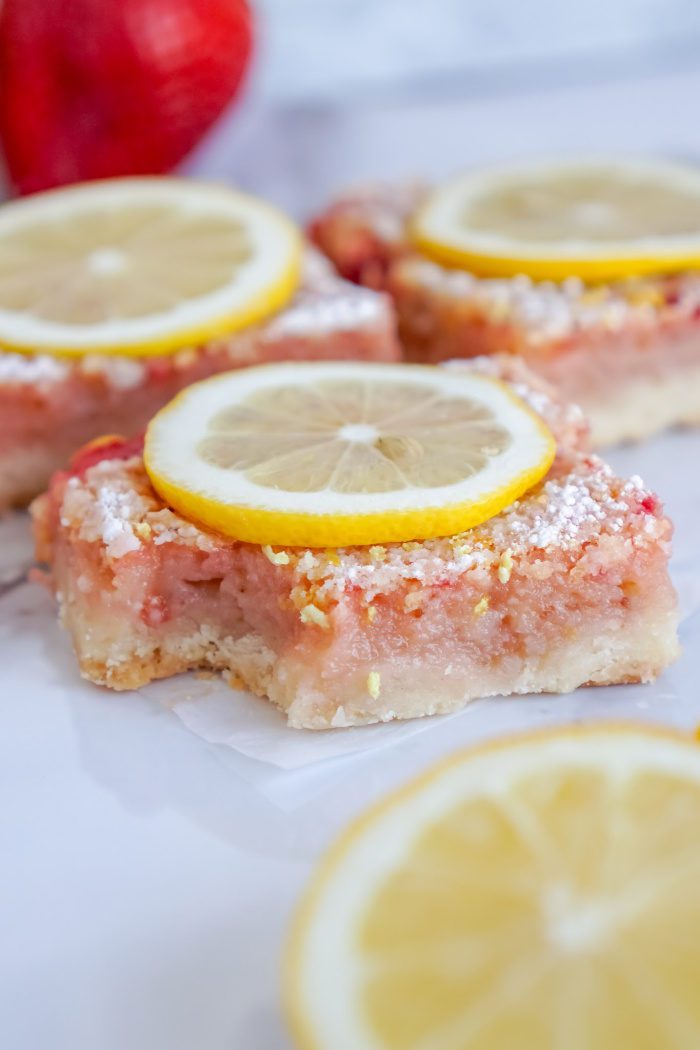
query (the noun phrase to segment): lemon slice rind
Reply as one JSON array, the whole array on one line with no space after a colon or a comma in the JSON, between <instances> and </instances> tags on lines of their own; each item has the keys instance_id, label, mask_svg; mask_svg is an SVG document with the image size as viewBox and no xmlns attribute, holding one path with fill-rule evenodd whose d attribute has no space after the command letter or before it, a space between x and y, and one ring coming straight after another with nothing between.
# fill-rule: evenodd
<instances>
[{"instance_id":1,"label":"lemon slice rind","mask_svg":"<svg viewBox=\"0 0 700 1050\"><path fill-rule=\"evenodd\" d=\"M555 455L555 442L544 422L505 385L489 377L426 366L391 366L351 363L267 365L206 380L179 394L149 425L143 458L153 486L165 501L189 519L239 540L262 544L317 547L333 547L405 541L457 534L494 516L542 478ZM203 461L193 450L206 439L209 420L230 404L242 404L248 396L284 386L306 389L330 378L340 383L361 381L386 385L386 403L391 406L391 383L412 384L452 398L459 395L478 400L509 433L509 446L474 477L455 484L384 492L292 491L258 485L242 475ZM313 449L308 467L313 468Z\"/></svg>"},{"instance_id":2,"label":"lemon slice rind","mask_svg":"<svg viewBox=\"0 0 700 1050\"><path fill-rule=\"evenodd\" d=\"M555 768L567 775L577 771L601 771L615 790L632 778L649 773L700 785L700 750L691 736L662 726L610 723L535 731L484 743L454 754L369 809L346 829L322 860L305 891L295 913L284 956L283 989L285 1012L296 1046L304 1050L388 1050L388 1045L373 1029L363 1008L363 985L372 964L361 958L361 928L374 896L436 823L470 799L496 800L507 811L509 791L517 791L518 780ZM534 850L547 841L518 803L511 816ZM573 950L579 934L584 958L587 929L570 927L559 950ZM620 905L621 924L635 915L634 897L630 908ZM579 1029L569 1034L581 1048L600 1044L588 1043ZM543 871L557 889L565 871ZM661 870L660 879L672 893L671 871ZM615 913L588 913L600 922L607 914L614 925ZM520 960L525 970L537 963L528 956ZM479 882L471 879L462 891L469 894ZM506 1000L497 1000L501 1014L511 1006ZM673 1007L660 996L654 1005ZM684 1045L688 1029L674 1046ZM549 1001L555 1010L556 996ZM556 969L555 955L549 963ZM616 1040L605 1047L618 1047ZM648 882L641 889L648 894Z\"/></svg>"},{"instance_id":3,"label":"lemon slice rind","mask_svg":"<svg viewBox=\"0 0 700 1050\"><path fill-rule=\"evenodd\" d=\"M0 348L9 351L74 356L92 353L139 356L166 354L224 336L264 319L284 306L299 285L303 238L294 223L270 204L222 185L172 177L137 177L99 181L58 189L0 206ZM96 214L119 225L120 217L139 210L159 209L152 235L145 229L138 233L152 255L160 250L162 273L183 271L181 300L163 310L155 309L138 317L110 317L95 323L69 323L43 319L28 306L22 309L3 308L3 281L32 280L32 270L47 265L41 237L52 236L55 243L64 231L84 240L86 255L100 263L114 259L114 248L91 239L91 220ZM232 258L230 278L203 294L187 295L187 268L192 265L188 237L197 238L197 221L213 225L219 222L239 223L248 242L248 257L242 261ZM60 254L55 268L47 271L51 295L84 295L85 278L94 276L87 261L82 270L65 279L65 289L61 287ZM6 236L12 236L23 272L2 254ZM208 260L222 269L221 247L213 244L208 258L205 244L204 266ZM110 289L102 290L95 280L94 296L104 296L108 313ZM37 276L36 295L38 312L45 290ZM138 263L139 245L126 245L127 255L132 250ZM190 224L191 229L177 235L180 223ZM76 260L66 259L66 268Z\"/></svg>"},{"instance_id":4,"label":"lemon slice rind","mask_svg":"<svg viewBox=\"0 0 700 1050\"><path fill-rule=\"evenodd\" d=\"M659 273L669 273L700 268L700 225L683 233L655 234L641 230L638 236L618 240L563 235L556 241L510 237L496 230L470 227L470 214L488 196L491 200L541 180L545 194L548 180L558 180L563 184L591 176L600 179L603 192L606 181L617 190L647 182L650 196L647 231L652 230L654 186L664 195L683 194L696 206L696 218L700 213L700 168L662 161L585 158L576 160L543 161L470 172L439 187L418 210L409 224L409 237L422 254L443 266L468 270L483 277L510 277L523 274L535 279L560 281L572 276L593 283ZM599 226L605 215L600 211L592 217Z\"/></svg>"}]
</instances>

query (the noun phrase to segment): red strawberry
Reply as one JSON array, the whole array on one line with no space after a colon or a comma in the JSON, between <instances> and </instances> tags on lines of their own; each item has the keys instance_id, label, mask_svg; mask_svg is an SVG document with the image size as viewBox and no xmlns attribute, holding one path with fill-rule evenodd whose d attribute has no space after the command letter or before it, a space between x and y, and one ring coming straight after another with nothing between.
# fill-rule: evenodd
<instances>
[{"instance_id":1,"label":"red strawberry","mask_svg":"<svg viewBox=\"0 0 700 1050\"><path fill-rule=\"evenodd\" d=\"M92 440L81 447L71 457L68 474L74 474L82 477L89 468L106 459L115 460L127 459L140 454L143 449L145 435L141 434L128 439L120 435L108 434Z\"/></svg>"},{"instance_id":2,"label":"red strawberry","mask_svg":"<svg viewBox=\"0 0 700 1050\"><path fill-rule=\"evenodd\" d=\"M20 192L26 193L70 182L117 175L166 172L184 159L237 93L246 69L252 45L252 22L247 0L0 0L0 137L10 178Z\"/></svg>"}]
</instances>

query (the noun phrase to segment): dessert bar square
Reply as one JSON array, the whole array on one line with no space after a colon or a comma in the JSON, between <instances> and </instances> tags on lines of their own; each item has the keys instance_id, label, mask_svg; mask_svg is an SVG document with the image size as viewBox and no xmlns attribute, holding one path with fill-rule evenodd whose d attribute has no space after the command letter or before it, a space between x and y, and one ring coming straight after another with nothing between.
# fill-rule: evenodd
<instances>
[{"instance_id":1,"label":"dessert bar square","mask_svg":"<svg viewBox=\"0 0 700 1050\"><path fill-rule=\"evenodd\" d=\"M140 442L107 444L78 455L71 470L57 473L33 507L37 549L85 678L114 689L135 689L154 679L197 668L217 670L281 707L293 727L321 729L448 712L479 696L547 691L565 693L579 686L651 680L677 655L677 600L667 572L672 528L657 498L638 478L622 479L588 449L586 425L578 408L565 405L515 358L493 356L449 367L477 369L504 380L544 418L558 441L557 458L545 479L504 511L475 528L448 538L331 550L274 548L239 542L201 528L173 512L155 493L144 470Z\"/></svg>"},{"instance_id":2,"label":"dessert bar square","mask_svg":"<svg viewBox=\"0 0 700 1050\"><path fill-rule=\"evenodd\" d=\"M338 278L320 255L309 249L302 286L288 306L268 320L225 338L167 355L137 358L112 354L63 359L47 355L27 355L0 351L0 510L24 504L45 487L52 472L64 465L75 450L91 439L108 432L132 434L142 430L153 415L181 389L212 374L244 366L284 360L352 359L390 361L398 357L392 307L386 298Z\"/></svg>"},{"instance_id":3,"label":"dessert bar square","mask_svg":"<svg viewBox=\"0 0 700 1050\"><path fill-rule=\"evenodd\" d=\"M400 337L409 360L434 363L450 359L502 352L520 355L530 367L557 387L563 398L580 403L591 422L593 443L597 446L644 437L673 424L700 424L700 274L696 272L638 278L587 287L574 276L560 283L533 280L525 276L488 278L445 268L420 255L411 245L406 232L408 219L427 194L426 186L411 184L403 186L375 186L340 199L311 224L311 237L344 276L370 287L388 289L397 309Z\"/></svg>"}]
</instances>

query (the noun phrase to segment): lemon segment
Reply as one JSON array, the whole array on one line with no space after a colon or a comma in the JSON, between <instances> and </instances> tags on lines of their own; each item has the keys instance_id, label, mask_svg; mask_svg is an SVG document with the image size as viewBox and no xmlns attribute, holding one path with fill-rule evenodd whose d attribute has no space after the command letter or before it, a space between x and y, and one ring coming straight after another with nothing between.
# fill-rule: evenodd
<instances>
[{"instance_id":1,"label":"lemon segment","mask_svg":"<svg viewBox=\"0 0 700 1050\"><path fill-rule=\"evenodd\" d=\"M132 355L165 354L224 335L265 318L285 304L299 284L302 236L292 222L268 204L221 185L168 177L109 179L51 191L0 206L0 347L7 350L68 356L89 353Z\"/></svg>"},{"instance_id":2,"label":"lemon segment","mask_svg":"<svg viewBox=\"0 0 700 1050\"><path fill-rule=\"evenodd\" d=\"M259 367L217 376L183 391L153 419L147 431L144 458L152 484L165 501L190 519L234 538L259 544L326 547L405 541L458 533L493 516L537 482L548 470L555 452L554 438L541 420L505 386L487 376L432 367L349 363L310 363Z\"/></svg>"},{"instance_id":3,"label":"lemon segment","mask_svg":"<svg viewBox=\"0 0 700 1050\"><path fill-rule=\"evenodd\" d=\"M525 736L493 743L459 754L369 811L344 834L322 863L297 913L286 957L285 1000L296 1044L304 1050L559 1050L617 1050L621 1047L674 1050L700 1045L700 889L700 750L692 738L659 729L608 724Z\"/></svg>"},{"instance_id":4,"label":"lemon segment","mask_svg":"<svg viewBox=\"0 0 700 1050\"><path fill-rule=\"evenodd\" d=\"M577 161L542 162L467 173L438 188L418 210L410 225L410 236L421 253L447 267L462 268L487 277L507 277L522 274L538 279L562 280L572 275L594 283L653 273L667 273L700 268L700 167L646 160L589 159Z\"/></svg>"}]
</instances>

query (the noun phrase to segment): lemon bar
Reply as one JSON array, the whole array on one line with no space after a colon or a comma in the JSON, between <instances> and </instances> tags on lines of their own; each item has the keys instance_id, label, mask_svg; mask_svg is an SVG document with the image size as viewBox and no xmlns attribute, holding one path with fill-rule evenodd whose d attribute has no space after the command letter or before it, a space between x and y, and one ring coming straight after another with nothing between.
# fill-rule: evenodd
<instances>
[{"instance_id":1,"label":"lemon bar","mask_svg":"<svg viewBox=\"0 0 700 1050\"><path fill-rule=\"evenodd\" d=\"M43 354L17 354L0 350L0 510L24 504L45 487L52 472L61 467L82 444L108 431L131 434L142 430L152 415L182 388L215 373L250 365L283 360L349 359L394 361L398 356L392 307L386 298L338 278L318 253L308 250L303 283L291 302L273 317L234 334L167 355L140 357L112 354L90 354L70 359Z\"/></svg>"},{"instance_id":2,"label":"lemon bar","mask_svg":"<svg viewBox=\"0 0 700 1050\"><path fill-rule=\"evenodd\" d=\"M529 366L554 385L565 399L578 402L591 420L594 446L641 439L674 424L700 424L700 273L690 269L680 273L644 276L588 285L574 275L560 281L538 280L527 276L487 277L445 266L421 254L408 239L407 224L430 190L425 184L413 183L402 186L378 185L341 197L311 223L310 235L343 276L364 285L389 291L396 307L400 337L409 360L435 363L449 359L504 352L521 356Z\"/></svg>"},{"instance_id":3,"label":"lemon bar","mask_svg":"<svg viewBox=\"0 0 700 1050\"><path fill-rule=\"evenodd\" d=\"M567 405L515 358L493 356L448 367L475 369L503 380L545 421L557 440L557 457L544 480L491 519L461 534L432 540L332 549L284 548L239 542L201 527L172 510L155 491L144 468L141 442L107 442L79 453L70 470L55 474L47 492L32 504L38 551L85 678L113 689L132 689L158 678L197 668L218 670L279 706L293 727L323 729L449 712L480 696L544 691L567 692L581 685L650 681L677 655L677 600L667 572L672 528L658 500L637 478L622 480L588 448L587 426L579 409Z\"/></svg>"}]
</instances>

